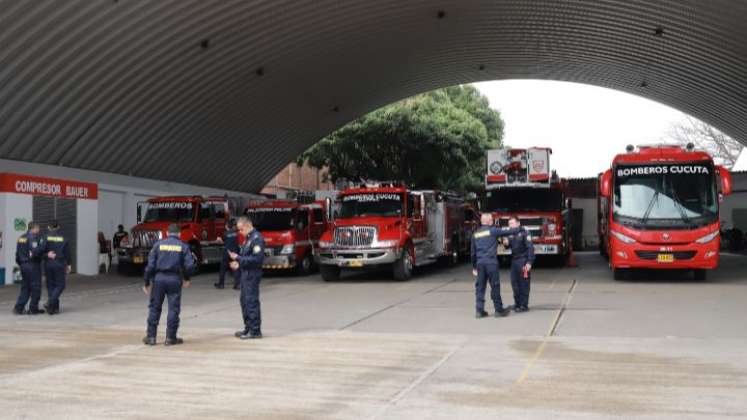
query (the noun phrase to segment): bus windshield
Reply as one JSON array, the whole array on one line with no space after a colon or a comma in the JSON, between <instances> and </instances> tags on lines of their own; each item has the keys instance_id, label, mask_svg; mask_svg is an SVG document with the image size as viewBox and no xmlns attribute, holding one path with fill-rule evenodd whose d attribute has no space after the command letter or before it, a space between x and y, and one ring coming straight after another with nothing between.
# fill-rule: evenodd
<instances>
[{"instance_id":1,"label":"bus windshield","mask_svg":"<svg viewBox=\"0 0 747 420\"><path fill-rule=\"evenodd\" d=\"M296 218L296 209L285 207L287 208L251 208L246 210L246 214L251 217L255 228L260 231L282 231L292 229L294 226L294 221Z\"/></svg>"},{"instance_id":2,"label":"bus windshield","mask_svg":"<svg viewBox=\"0 0 747 420\"><path fill-rule=\"evenodd\" d=\"M485 210L491 212L509 212L532 211L549 212L562 211L563 207L563 195L561 191L556 189L538 188L505 188L487 192L485 199Z\"/></svg>"},{"instance_id":3,"label":"bus windshield","mask_svg":"<svg viewBox=\"0 0 747 420\"><path fill-rule=\"evenodd\" d=\"M145 223L156 222L189 222L193 220L194 214L193 209L195 205L191 202L178 202L169 201L165 202L154 202L148 203L147 210L143 220Z\"/></svg>"},{"instance_id":4,"label":"bus windshield","mask_svg":"<svg viewBox=\"0 0 747 420\"><path fill-rule=\"evenodd\" d=\"M718 203L713 166L708 164L696 164L635 165L617 166L614 173L613 215L616 221L633 225L660 227L682 227L697 226L715 222L718 217Z\"/></svg>"},{"instance_id":5,"label":"bus windshield","mask_svg":"<svg viewBox=\"0 0 747 420\"><path fill-rule=\"evenodd\" d=\"M340 218L365 217L376 217L399 216L403 214L403 199L401 193L357 193L342 196L341 201Z\"/></svg>"}]
</instances>

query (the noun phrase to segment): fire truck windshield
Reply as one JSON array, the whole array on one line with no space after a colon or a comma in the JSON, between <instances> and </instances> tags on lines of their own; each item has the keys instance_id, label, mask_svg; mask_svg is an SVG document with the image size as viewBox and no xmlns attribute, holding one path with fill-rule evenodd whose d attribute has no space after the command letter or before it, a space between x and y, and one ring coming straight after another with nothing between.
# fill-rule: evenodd
<instances>
[{"instance_id":1,"label":"fire truck windshield","mask_svg":"<svg viewBox=\"0 0 747 420\"><path fill-rule=\"evenodd\" d=\"M251 217L255 228L260 231L280 231L292 229L296 218L296 209L285 207L287 208L253 208L247 209L246 214Z\"/></svg>"},{"instance_id":2,"label":"fire truck windshield","mask_svg":"<svg viewBox=\"0 0 747 420\"><path fill-rule=\"evenodd\" d=\"M194 213L193 210L193 203L189 202L178 202L169 201L163 202L148 203L147 210L143 220L145 223L156 222L189 222L193 220Z\"/></svg>"},{"instance_id":3,"label":"fire truck windshield","mask_svg":"<svg viewBox=\"0 0 747 420\"><path fill-rule=\"evenodd\" d=\"M718 219L718 203L713 166L701 164L667 164L662 165L616 166L614 173L613 215L617 222L634 226L649 227L687 227L713 223Z\"/></svg>"},{"instance_id":4,"label":"fire truck windshield","mask_svg":"<svg viewBox=\"0 0 747 420\"><path fill-rule=\"evenodd\" d=\"M563 195L561 191L556 189L540 188L505 188L487 192L485 199L485 210L492 212L513 212L530 211L549 212L562 211L563 207Z\"/></svg>"},{"instance_id":5,"label":"fire truck windshield","mask_svg":"<svg viewBox=\"0 0 747 420\"><path fill-rule=\"evenodd\" d=\"M341 201L340 218L362 217L378 217L401 216L403 212L403 201L401 193L357 193L342 196Z\"/></svg>"}]
</instances>

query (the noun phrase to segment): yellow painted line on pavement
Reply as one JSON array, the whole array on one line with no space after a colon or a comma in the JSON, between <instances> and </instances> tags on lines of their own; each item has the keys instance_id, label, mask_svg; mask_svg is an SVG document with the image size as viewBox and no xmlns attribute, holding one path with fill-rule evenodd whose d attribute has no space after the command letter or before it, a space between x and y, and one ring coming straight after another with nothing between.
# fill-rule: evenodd
<instances>
[{"instance_id":1,"label":"yellow painted line on pavement","mask_svg":"<svg viewBox=\"0 0 747 420\"><path fill-rule=\"evenodd\" d=\"M520 375L515 382L516 385L523 383L527 378L531 369L533 368L536 363L542 356L548 343L548 339L553 336L563 314L566 308L570 304L576 285L576 280L574 279L568 292L562 304L542 341Z\"/></svg>"}]
</instances>

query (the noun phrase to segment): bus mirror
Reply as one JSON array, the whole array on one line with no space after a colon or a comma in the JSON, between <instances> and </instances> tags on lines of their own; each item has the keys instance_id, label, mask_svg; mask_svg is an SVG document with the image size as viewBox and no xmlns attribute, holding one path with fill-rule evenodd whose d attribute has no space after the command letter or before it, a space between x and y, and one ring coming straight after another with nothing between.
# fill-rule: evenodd
<instances>
[{"instance_id":1,"label":"bus mirror","mask_svg":"<svg viewBox=\"0 0 747 420\"><path fill-rule=\"evenodd\" d=\"M606 170L600 179L599 192L602 197L609 198L611 195L611 191L612 171L610 170Z\"/></svg>"},{"instance_id":2,"label":"bus mirror","mask_svg":"<svg viewBox=\"0 0 747 420\"><path fill-rule=\"evenodd\" d=\"M732 188L733 186L731 173L725 167L721 166L717 166L717 170L721 183L721 193L725 196L729 196L732 192Z\"/></svg>"}]
</instances>

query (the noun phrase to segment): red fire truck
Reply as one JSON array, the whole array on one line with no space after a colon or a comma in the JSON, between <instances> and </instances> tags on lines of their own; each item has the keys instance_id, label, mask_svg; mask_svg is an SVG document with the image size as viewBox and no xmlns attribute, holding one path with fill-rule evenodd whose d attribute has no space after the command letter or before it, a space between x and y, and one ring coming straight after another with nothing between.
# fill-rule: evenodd
<instances>
[{"instance_id":1,"label":"red fire truck","mask_svg":"<svg viewBox=\"0 0 747 420\"><path fill-rule=\"evenodd\" d=\"M412 190L400 185L388 184L371 184L341 191L337 198L337 214L327 230L322 236L315 254L325 281L338 280L342 269L359 269L388 265L392 267L393 277L398 280L408 280L412 274L413 267L429 264L441 259L453 263L469 252L469 241L474 222L465 222L465 212L468 208L460 197L438 191L424 190Z\"/></svg>"},{"instance_id":2,"label":"red fire truck","mask_svg":"<svg viewBox=\"0 0 747 420\"><path fill-rule=\"evenodd\" d=\"M691 143L684 147L668 145L628 147L627 153L616 155L610 168L600 176L599 201L599 231L601 252L608 256L615 279L623 279L635 268L676 269L692 269L696 279L705 279L707 270L716 268L719 261L720 236L719 203L722 196L730 194L732 185L730 173L723 167L715 165L711 156L704 152L695 150Z\"/></svg>"},{"instance_id":3,"label":"red fire truck","mask_svg":"<svg viewBox=\"0 0 747 420\"><path fill-rule=\"evenodd\" d=\"M197 263L201 265L219 263L222 257L223 245L217 238L223 236L227 219L235 216L247 198L242 197L171 196L173 197L157 197L138 204L138 224L133 227L129 239L123 242L118 250L118 270L124 273L131 273L146 264L149 252L155 242L167 236L167 227L173 223L179 224L181 228L180 239L189 244Z\"/></svg>"},{"instance_id":4,"label":"red fire truck","mask_svg":"<svg viewBox=\"0 0 747 420\"><path fill-rule=\"evenodd\" d=\"M482 202L481 211L492 213L497 225L506 227L510 217L517 217L522 225L530 232L536 255L554 258L559 263L566 262L571 250L571 237L570 220L571 200L566 198L565 185L550 168L550 156L552 152L550 148L537 148L521 149L503 148L487 151L487 162L486 189ZM501 246L498 251L500 257L507 258L511 252L509 248Z\"/></svg>"},{"instance_id":5,"label":"red fire truck","mask_svg":"<svg viewBox=\"0 0 747 420\"><path fill-rule=\"evenodd\" d=\"M302 204L297 201L285 200L250 201L244 212L251 216L254 222L254 226L262 233L266 243L264 264L263 268L267 270L285 270L294 269L300 274L310 274L314 268L314 250L317 246L319 239L328 226L326 206L325 201L319 201L307 204Z\"/></svg>"}]
</instances>

